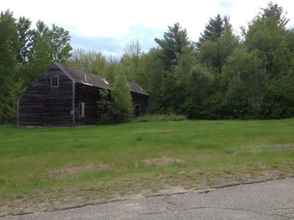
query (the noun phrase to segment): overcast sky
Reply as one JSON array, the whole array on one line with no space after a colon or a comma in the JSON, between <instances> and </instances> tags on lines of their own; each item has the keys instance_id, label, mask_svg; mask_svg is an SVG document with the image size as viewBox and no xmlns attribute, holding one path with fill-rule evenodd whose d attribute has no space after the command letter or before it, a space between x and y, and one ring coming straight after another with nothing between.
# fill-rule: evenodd
<instances>
[{"instance_id":1,"label":"overcast sky","mask_svg":"<svg viewBox=\"0 0 294 220\"><path fill-rule=\"evenodd\" d=\"M196 41L207 23L210 17L214 17L218 13L229 16L235 32L239 33L242 26L246 26L262 8L266 7L269 0L178 0L176 1L170 0L66 0L1 0L0 10L11 9L16 17L23 16L30 18L34 22L41 20L49 24L56 24L69 30L72 38L72 47L77 48L99 51L109 55L120 55L128 42L138 40L145 50L155 46L154 38L162 36L163 32L167 30L167 26L172 24L178 22L188 31L190 39ZM294 27L294 0L276 0L275 2L283 7L291 20L289 26Z\"/></svg>"}]
</instances>

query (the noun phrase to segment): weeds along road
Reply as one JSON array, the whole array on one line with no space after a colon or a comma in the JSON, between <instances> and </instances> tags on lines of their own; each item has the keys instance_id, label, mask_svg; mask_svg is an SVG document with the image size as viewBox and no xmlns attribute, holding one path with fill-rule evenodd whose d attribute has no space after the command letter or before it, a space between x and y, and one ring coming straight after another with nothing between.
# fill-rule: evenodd
<instances>
[{"instance_id":1,"label":"weeds along road","mask_svg":"<svg viewBox=\"0 0 294 220\"><path fill-rule=\"evenodd\" d=\"M168 220L177 219L221 220L249 220L283 220L294 219L294 178L283 179L268 182L237 186L214 190L204 193L194 192L190 192L168 195L162 195L115 202L72 209L54 212L41 213L37 213L29 215L5 217L0 219L1 220L71 220L124 219L136 220L141 219L151 220L164 219Z\"/></svg>"}]
</instances>

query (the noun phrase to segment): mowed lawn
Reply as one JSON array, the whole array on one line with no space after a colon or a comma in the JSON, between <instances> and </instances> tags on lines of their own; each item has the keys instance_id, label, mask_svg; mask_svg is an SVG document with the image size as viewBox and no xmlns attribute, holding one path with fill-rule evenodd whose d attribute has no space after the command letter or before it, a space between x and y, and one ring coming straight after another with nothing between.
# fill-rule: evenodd
<instances>
[{"instance_id":1,"label":"mowed lawn","mask_svg":"<svg viewBox=\"0 0 294 220\"><path fill-rule=\"evenodd\" d=\"M294 174L294 119L286 120L254 121L173 121L151 122L133 122L116 125L105 125L70 128L16 128L12 126L0 126L0 207L14 200L41 201L45 199L82 198L90 199L103 198L109 198L113 196L159 190L169 186L179 186L187 188L196 188L236 181L243 181L260 177L287 176Z\"/></svg>"}]
</instances>

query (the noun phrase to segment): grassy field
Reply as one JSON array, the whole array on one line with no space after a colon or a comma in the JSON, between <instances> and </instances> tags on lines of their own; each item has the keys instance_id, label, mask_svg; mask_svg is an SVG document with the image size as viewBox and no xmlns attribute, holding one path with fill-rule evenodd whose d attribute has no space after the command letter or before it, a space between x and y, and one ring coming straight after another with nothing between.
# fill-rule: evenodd
<instances>
[{"instance_id":1,"label":"grassy field","mask_svg":"<svg viewBox=\"0 0 294 220\"><path fill-rule=\"evenodd\" d=\"M137 193L147 191L154 191L171 186L179 186L187 188L197 188L212 185L264 177L288 176L294 174L294 119L287 120L257 121L219 121L135 122L117 125L107 125L71 128L17 128L10 126L0 126L0 206L4 211L9 205L14 207L28 203L38 203L38 201L59 201L64 202L73 200L78 201L96 199L106 199L114 196Z\"/></svg>"}]
</instances>

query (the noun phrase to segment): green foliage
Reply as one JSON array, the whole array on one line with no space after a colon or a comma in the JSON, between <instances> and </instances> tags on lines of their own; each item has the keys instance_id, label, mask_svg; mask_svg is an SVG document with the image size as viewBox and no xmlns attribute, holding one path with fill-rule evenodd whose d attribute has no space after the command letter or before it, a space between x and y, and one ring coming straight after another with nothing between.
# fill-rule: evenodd
<instances>
[{"instance_id":1,"label":"green foliage","mask_svg":"<svg viewBox=\"0 0 294 220\"><path fill-rule=\"evenodd\" d=\"M126 83L119 84L118 76L123 77L121 81L136 81L150 94L149 101L149 109L151 113L184 115L191 118L278 118L294 116L293 90L294 60L294 30L289 30L286 25L289 21L281 7L276 4L271 3L250 22L240 38L234 34L228 17L219 15L209 20L208 24L197 42L191 42L188 38L187 31L177 23L168 27L162 38L156 38L157 47L144 51L137 40L127 45L121 58L107 57L98 52L88 52L81 50L76 50L71 55L70 37L68 31L55 25L48 27L44 22L38 22L36 28L31 28L31 22L27 19L22 17L16 21L10 11L1 13L0 26L1 30L0 41L0 85L1 90L0 99L5 104L0 107L1 120L10 117L14 114L15 105L12 104L19 92L41 73L53 62L64 62L73 67L81 69L86 72L102 75L118 88L114 93L115 106L108 101L102 105L104 110L109 109L110 115L121 114L121 118L127 118L130 111L130 98L126 88Z\"/></svg>"},{"instance_id":2,"label":"green foliage","mask_svg":"<svg viewBox=\"0 0 294 220\"><path fill-rule=\"evenodd\" d=\"M204 42L209 41L215 41L219 38L220 38L225 28L224 27L224 23L227 18L225 16L224 20L219 14L214 18L211 18L209 21L208 25L206 26L204 31L201 35L198 42L197 43L197 47L200 48Z\"/></svg>"},{"instance_id":3,"label":"green foliage","mask_svg":"<svg viewBox=\"0 0 294 220\"><path fill-rule=\"evenodd\" d=\"M156 52L157 59L159 59L158 64L159 62L163 65L162 68L156 68L160 70L155 73L152 77L158 81L155 82L156 86L156 92L159 96L155 98L155 99L159 105L155 108L160 112L165 113L172 113L181 114L185 113L185 104L186 88L189 75L194 64L195 57L194 57L191 45L191 43L188 39L186 30L181 27L177 22L174 26L169 27L168 32L164 33L163 39L155 39L156 42L160 47Z\"/></svg>"},{"instance_id":4,"label":"green foliage","mask_svg":"<svg viewBox=\"0 0 294 220\"><path fill-rule=\"evenodd\" d=\"M99 100L97 103L97 109L98 123L105 123L105 124L109 123L113 123L114 119L114 108L113 103L110 97L110 92L101 90L100 92L99 90Z\"/></svg>"},{"instance_id":5,"label":"green foliage","mask_svg":"<svg viewBox=\"0 0 294 220\"><path fill-rule=\"evenodd\" d=\"M15 111L16 101L19 90L19 84L21 83L18 79L18 73L17 58L19 42L18 40L16 22L13 15L10 11L0 13L0 76L0 89L1 87L0 96L0 122L11 120L15 118Z\"/></svg>"},{"instance_id":6,"label":"green foliage","mask_svg":"<svg viewBox=\"0 0 294 220\"><path fill-rule=\"evenodd\" d=\"M144 70L145 68L144 61L145 63L144 56L140 43L137 40L136 42L132 42L125 48L125 52L121 59L120 63L120 67L121 71L125 72L127 77L128 78L134 80L143 86L148 79Z\"/></svg>"},{"instance_id":7,"label":"green foliage","mask_svg":"<svg viewBox=\"0 0 294 220\"><path fill-rule=\"evenodd\" d=\"M206 118L210 115L209 110L209 98L212 93L211 84L212 86L213 79L210 72L204 67L200 65L198 65L193 68L192 73L190 77L189 84L187 85L188 91L188 95L186 100L187 110L187 114L189 118Z\"/></svg>"},{"instance_id":8,"label":"green foliage","mask_svg":"<svg viewBox=\"0 0 294 220\"><path fill-rule=\"evenodd\" d=\"M187 31L181 27L179 23L177 23L172 26L168 26L168 31L164 33L163 39L160 39L156 38L155 41L160 47L161 48L161 52L160 56L163 61L165 66L165 70L171 70L178 62L178 55L182 54L185 48L189 47L191 43L189 42L187 34Z\"/></svg>"},{"instance_id":9,"label":"green foliage","mask_svg":"<svg viewBox=\"0 0 294 220\"><path fill-rule=\"evenodd\" d=\"M137 122L148 122L165 121L182 121L187 120L186 116L185 115L167 114L149 114L139 117L133 119L132 121Z\"/></svg>"},{"instance_id":10,"label":"green foliage","mask_svg":"<svg viewBox=\"0 0 294 220\"><path fill-rule=\"evenodd\" d=\"M38 22L37 25L37 29L34 34L34 42L33 46L31 50L30 61L28 65L27 63L27 67L26 72L27 70L26 79L26 84L28 84L32 81L34 80L47 69L48 65L52 63L53 60L52 55L52 49L49 44L50 40L49 33L49 28L42 22Z\"/></svg>"},{"instance_id":11,"label":"green foliage","mask_svg":"<svg viewBox=\"0 0 294 220\"><path fill-rule=\"evenodd\" d=\"M29 62L25 70L27 73L26 83L28 83L35 79L42 73L46 70L49 64L57 62L65 62L70 56L71 47L69 43L70 39L69 32L60 27L53 25L51 29L43 22L39 21L36 26L36 30L34 30L33 40L33 44L30 53Z\"/></svg>"},{"instance_id":12,"label":"green foliage","mask_svg":"<svg viewBox=\"0 0 294 220\"><path fill-rule=\"evenodd\" d=\"M17 100L18 98L21 94L23 86L23 82L15 77L10 77L6 79L5 84L2 88L3 88L3 90L0 97L0 104L1 102L0 110L0 122L10 122L15 121L16 116L17 104Z\"/></svg>"},{"instance_id":13,"label":"green foliage","mask_svg":"<svg viewBox=\"0 0 294 220\"><path fill-rule=\"evenodd\" d=\"M16 27L17 25L17 33L19 41L18 61L19 62L23 64L29 62L30 54L31 56L31 51L33 44L34 31L31 28L31 21L24 17L20 17L17 22Z\"/></svg>"},{"instance_id":14,"label":"green foliage","mask_svg":"<svg viewBox=\"0 0 294 220\"><path fill-rule=\"evenodd\" d=\"M289 100L292 100L290 90L287 96L282 92L283 88L289 89L288 81L292 82L293 62L293 44L289 38L291 38L291 31L287 30L285 25L286 25L288 21L283 12L282 8L273 4L269 4L268 8L264 9L262 14L258 16L249 27L247 32L245 34L245 45L250 51L254 51L262 62L263 68L265 69L264 74L264 82L265 86L261 89L261 93L264 93L263 108L262 113L263 117L272 117L277 118L284 117L288 117L293 114L293 103Z\"/></svg>"},{"instance_id":15,"label":"green foliage","mask_svg":"<svg viewBox=\"0 0 294 220\"><path fill-rule=\"evenodd\" d=\"M52 55L52 58L53 62L65 63L71 55L70 53L72 49L71 45L70 44L70 37L69 32L64 29L64 28L56 26L57 25L52 25L52 27L49 33L50 47Z\"/></svg>"},{"instance_id":16,"label":"green foliage","mask_svg":"<svg viewBox=\"0 0 294 220\"><path fill-rule=\"evenodd\" d=\"M69 43L70 41L69 32L55 25L50 28L43 22L38 22L35 29L31 29L31 21L24 17L20 17L17 21L13 16L12 12L7 11L5 12L1 12L0 19L0 101L0 122L11 120L15 120L16 110L16 105L17 99L23 90L31 81L35 79L43 72L47 69L48 65L54 62L64 62L69 58L71 48Z\"/></svg>"},{"instance_id":17,"label":"green foliage","mask_svg":"<svg viewBox=\"0 0 294 220\"><path fill-rule=\"evenodd\" d=\"M281 8L278 4L274 4L273 2L270 2L267 7L268 8L263 9L262 19L263 18L269 18L275 20L280 27L285 27L289 21L289 19L284 15L284 11L282 7Z\"/></svg>"},{"instance_id":18,"label":"green foliage","mask_svg":"<svg viewBox=\"0 0 294 220\"><path fill-rule=\"evenodd\" d=\"M143 60L144 58L144 72L146 72L147 78L144 89L145 88L150 93L149 104L149 108L151 112L162 112L163 110L162 106L163 102L164 95L163 91L164 75L165 75L164 64L160 56L161 51L158 49L151 49L149 53L144 55Z\"/></svg>"},{"instance_id":19,"label":"green foliage","mask_svg":"<svg viewBox=\"0 0 294 220\"><path fill-rule=\"evenodd\" d=\"M228 20L227 19L225 24L222 29L221 27L221 32L213 35L215 37L211 37L204 41L202 39L201 44L198 48L198 55L201 63L205 64L208 67L212 69L212 71L217 72L215 73L221 74L222 73L222 69L227 59L234 50L236 48L239 46L239 42L237 37L232 33L231 25L230 25Z\"/></svg>"},{"instance_id":20,"label":"green foliage","mask_svg":"<svg viewBox=\"0 0 294 220\"><path fill-rule=\"evenodd\" d=\"M294 56L293 31L285 29L288 20L284 15L282 8L274 4L269 4L249 25L242 41L234 35L228 18L219 16L210 19L209 23L200 38L194 51L190 51L190 43L177 45L186 45L176 52L177 39L184 39L186 34L182 33L179 38L175 37L181 29L179 25L170 28L162 40L155 39L160 46L157 50L157 56L152 51L154 59L158 64L156 73L149 72L155 86L150 88L152 109L156 112L184 114L192 118L277 118L294 116L291 87L293 72Z\"/></svg>"},{"instance_id":21,"label":"green foliage","mask_svg":"<svg viewBox=\"0 0 294 220\"><path fill-rule=\"evenodd\" d=\"M262 113L262 107L264 99L265 82L266 80L265 69L262 64L262 60L258 56L258 52L248 52L245 48L241 48L234 51L234 52L230 57L224 69L224 73L226 78L226 81L228 88L225 95L224 103L226 111L232 117L245 117L249 115L252 117L261 117Z\"/></svg>"},{"instance_id":22,"label":"green foliage","mask_svg":"<svg viewBox=\"0 0 294 220\"><path fill-rule=\"evenodd\" d=\"M246 47L250 50L258 50L260 56L263 60L265 66L266 66L268 77L273 77L278 74L287 70L289 62L292 56L288 48L287 35L285 27L285 18L283 18L283 13L279 7L274 6L270 4L267 9L264 9L263 14L256 17L252 24L250 24L248 30L245 34L245 43Z\"/></svg>"},{"instance_id":23,"label":"green foliage","mask_svg":"<svg viewBox=\"0 0 294 220\"><path fill-rule=\"evenodd\" d=\"M107 78L110 82L113 82L116 71L119 70L119 66L117 61L111 57L105 57L102 53L96 52L91 52L93 51L88 52L80 49L77 49L73 51L71 58L67 61L67 65L73 68L79 69L89 73L91 73L103 76Z\"/></svg>"},{"instance_id":24,"label":"green foliage","mask_svg":"<svg viewBox=\"0 0 294 220\"><path fill-rule=\"evenodd\" d=\"M188 94L190 86L190 81L196 61L195 57L194 57L192 49L187 47L188 48L184 48L182 53L177 55L178 62L177 66L175 68L168 76L170 76L174 77L173 81L169 83L167 80L166 87L170 88L169 89L169 90L166 94L166 96L170 96L172 106L173 106L172 112L178 114L186 114L187 110L187 105L186 100L189 94Z\"/></svg>"},{"instance_id":25,"label":"green foliage","mask_svg":"<svg viewBox=\"0 0 294 220\"><path fill-rule=\"evenodd\" d=\"M113 100L113 105L114 111L113 109L114 115L114 121L124 121L128 119L133 110L132 100L129 88L128 82L124 73L119 73L115 78L111 92L111 96Z\"/></svg>"}]
</instances>

